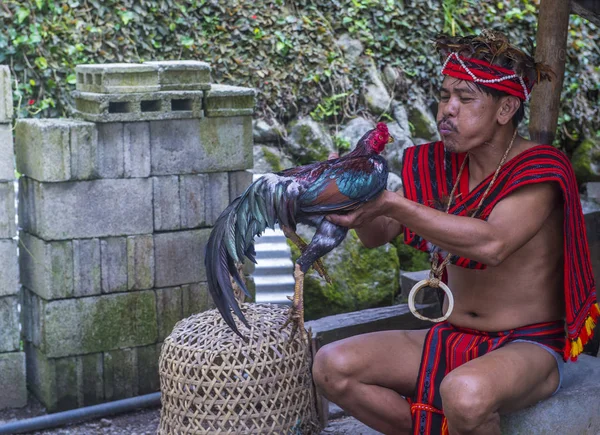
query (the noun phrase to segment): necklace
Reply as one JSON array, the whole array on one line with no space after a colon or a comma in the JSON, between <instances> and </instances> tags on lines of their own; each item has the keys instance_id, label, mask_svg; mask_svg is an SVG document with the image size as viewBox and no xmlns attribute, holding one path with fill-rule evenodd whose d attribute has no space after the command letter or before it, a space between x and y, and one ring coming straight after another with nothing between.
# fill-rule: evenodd
<instances>
[{"instance_id":1,"label":"necklace","mask_svg":"<svg viewBox=\"0 0 600 435\"><path fill-rule=\"evenodd\" d=\"M438 264L439 260L439 247L433 251L432 266L428 278L417 282L412 288L408 297L408 305L410 310L414 316L422 320L430 321L436 323L446 320L452 313L454 306L454 299L451 290L442 280L443 273L446 267L451 262L452 254L448 252L441 264ZM415 299L418 292L425 287L440 288L444 291L448 299L448 307L447 311L442 317L434 318L429 318L417 312L415 304ZM511 140L491 180L481 198L475 210L470 213L470 217L475 218L497 177L506 160L515 140L517 133L517 129L515 129ZM469 158L468 152L459 170L456 181L451 191L446 208L446 213L448 213L461 178L464 169Z\"/></svg>"}]
</instances>

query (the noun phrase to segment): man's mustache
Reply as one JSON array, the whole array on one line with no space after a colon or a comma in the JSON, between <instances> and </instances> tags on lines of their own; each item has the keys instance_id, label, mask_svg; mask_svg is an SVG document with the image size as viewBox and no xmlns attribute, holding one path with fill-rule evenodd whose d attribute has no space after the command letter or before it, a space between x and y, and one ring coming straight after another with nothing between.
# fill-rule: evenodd
<instances>
[{"instance_id":1,"label":"man's mustache","mask_svg":"<svg viewBox=\"0 0 600 435\"><path fill-rule=\"evenodd\" d=\"M437 124L438 128L438 130L449 130L454 132L458 132L457 128L449 119L445 117L440 120Z\"/></svg>"}]
</instances>

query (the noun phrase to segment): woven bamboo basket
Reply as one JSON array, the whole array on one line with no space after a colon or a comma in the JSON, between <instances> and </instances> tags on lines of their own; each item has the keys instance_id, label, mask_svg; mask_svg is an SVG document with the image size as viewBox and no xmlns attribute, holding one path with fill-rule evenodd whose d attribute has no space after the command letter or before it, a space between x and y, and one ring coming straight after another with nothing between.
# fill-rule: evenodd
<instances>
[{"instance_id":1,"label":"woven bamboo basket","mask_svg":"<svg viewBox=\"0 0 600 435\"><path fill-rule=\"evenodd\" d=\"M315 434L320 432L311 373L312 356L310 346L297 335L289 342L290 325L280 332L281 326L287 318L287 308L278 305L256 304L243 304L242 310L252 328L248 331L242 324L240 330L249 340L245 342L228 328L216 309L197 314L178 322L163 344L159 362L162 408L158 433L162 435L197 434Z\"/></svg>"}]
</instances>

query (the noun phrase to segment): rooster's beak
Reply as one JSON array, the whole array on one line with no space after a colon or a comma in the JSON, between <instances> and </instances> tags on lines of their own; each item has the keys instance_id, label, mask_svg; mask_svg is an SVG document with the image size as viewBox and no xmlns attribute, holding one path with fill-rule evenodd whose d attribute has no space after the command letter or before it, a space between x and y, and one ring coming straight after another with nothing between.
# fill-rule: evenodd
<instances>
[{"instance_id":1,"label":"rooster's beak","mask_svg":"<svg viewBox=\"0 0 600 435\"><path fill-rule=\"evenodd\" d=\"M394 142L395 141L394 137L390 135L388 140L387 143L389 144Z\"/></svg>"}]
</instances>

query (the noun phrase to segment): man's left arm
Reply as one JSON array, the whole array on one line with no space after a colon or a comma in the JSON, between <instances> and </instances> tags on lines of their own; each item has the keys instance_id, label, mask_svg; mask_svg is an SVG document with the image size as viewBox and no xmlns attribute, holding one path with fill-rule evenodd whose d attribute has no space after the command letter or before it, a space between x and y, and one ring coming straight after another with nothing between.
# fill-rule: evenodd
<instances>
[{"instance_id":1,"label":"man's left arm","mask_svg":"<svg viewBox=\"0 0 600 435\"><path fill-rule=\"evenodd\" d=\"M328 217L333 223L349 227L359 226L363 222L373 219L376 215L384 215L396 220L435 245L453 254L492 266L502 263L505 259L524 245L537 234L560 200L560 194L556 184L541 183L521 187L497 203L487 221L475 218L450 215L407 199L399 195L385 192L368 207L362 207L354 212L344 216L336 215Z\"/></svg>"}]
</instances>

